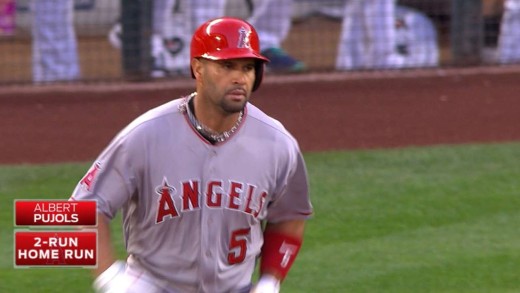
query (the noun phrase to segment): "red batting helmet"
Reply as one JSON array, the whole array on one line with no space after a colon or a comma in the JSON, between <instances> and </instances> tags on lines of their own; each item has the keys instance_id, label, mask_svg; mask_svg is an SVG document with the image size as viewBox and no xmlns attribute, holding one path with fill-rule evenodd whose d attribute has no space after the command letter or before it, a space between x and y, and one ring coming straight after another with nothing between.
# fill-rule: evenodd
<instances>
[{"instance_id":1,"label":"red batting helmet","mask_svg":"<svg viewBox=\"0 0 520 293\"><path fill-rule=\"evenodd\" d=\"M264 63L270 61L260 54L260 48L258 34L252 25L242 19L229 17L223 17L204 22L194 33L191 43L190 58L204 58L212 60L221 60L241 58L253 58L257 60L255 68L255 80L252 91L255 91L260 85L262 80L263 74Z\"/></svg>"}]
</instances>

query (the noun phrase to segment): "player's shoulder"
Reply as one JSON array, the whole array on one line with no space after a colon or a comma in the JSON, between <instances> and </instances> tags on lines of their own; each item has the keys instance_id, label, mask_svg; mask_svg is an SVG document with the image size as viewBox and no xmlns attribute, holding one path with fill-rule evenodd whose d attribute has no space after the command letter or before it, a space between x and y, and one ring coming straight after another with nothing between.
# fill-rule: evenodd
<instances>
[{"instance_id":1,"label":"player's shoulder","mask_svg":"<svg viewBox=\"0 0 520 293\"><path fill-rule=\"evenodd\" d=\"M184 100L183 98L178 98L158 106L149 110L134 120L138 123L140 123L156 119L164 118L165 116L169 116L173 114L181 114L180 108Z\"/></svg>"},{"instance_id":2,"label":"player's shoulder","mask_svg":"<svg viewBox=\"0 0 520 293\"><path fill-rule=\"evenodd\" d=\"M247 107L247 113L248 119L250 119L274 131L287 132L287 131L282 123L274 118L270 116L254 105L248 102Z\"/></svg>"},{"instance_id":3,"label":"player's shoulder","mask_svg":"<svg viewBox=\"0 0 520 293\"><path fill-rule=\"evenodd\" d=\"M285 127L280 121L270 116L254 105L248 102L247 109L247 118L250 123L254 124L257 129L261 131L265 134L269 134L273 136L282 137L288 141L297 144L296 140L293 136Z\"/></svg>"},{"instance_id":4,"label":"player's shoulder","mask_svg":"<svg viewBox=\"0 0 520 293\"><path fill-rule=\"evenodd\" d=\"M136 118L130 123L121 131L120 136L128 135L129 133L140 132L147 132L153 129L158 129L157 126L159 124L166 123L167 120L174 119L183 115L180 110L180 106L183 100L184 99L180 98L168 102L151 109L142 114Z\"/></svg>"}]
</instances>

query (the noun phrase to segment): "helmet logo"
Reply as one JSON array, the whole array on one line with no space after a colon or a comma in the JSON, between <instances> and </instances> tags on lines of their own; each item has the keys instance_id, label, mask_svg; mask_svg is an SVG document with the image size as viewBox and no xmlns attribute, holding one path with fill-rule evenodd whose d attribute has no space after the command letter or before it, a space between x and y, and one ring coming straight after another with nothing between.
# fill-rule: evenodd
<instances>
[{"instance_id":1,"label":"helmet logo","mask_svg":"<svg viewBox=\"0 0 520 293\"><path fill-rule=\"evenodd\" d=\"M237 47L240 48L250 48L250 41L249 36L251 32L252 31L248 31L246 28L242 27L238 30L239 36Z\"/></svg>"}]
</instances>

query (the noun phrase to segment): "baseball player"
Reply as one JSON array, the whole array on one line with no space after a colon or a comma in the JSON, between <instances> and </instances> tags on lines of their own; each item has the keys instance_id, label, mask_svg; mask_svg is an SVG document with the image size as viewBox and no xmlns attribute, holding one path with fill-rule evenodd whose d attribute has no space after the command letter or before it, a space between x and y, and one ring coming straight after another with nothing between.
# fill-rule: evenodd
<instances>
[{"instance_id":1,"label":"baseball player","mask_svg":"<svg viewBox=\"0 0 520 293\"><path fill-rule=\"evenodd\" d=\"M282 125L249 102L251 93L259 88L267 59L259 53L259 44L257 32L248 22L235 18L223 17L203 23L193 34L190 50L192 75L196 81L196 91L182 98L174 100L147 112L125 127L101 154L74 190L71 200L95 199L98 204L98 267L95 271L94 288L99 292L148 292L152 293L195 292L279 292L280 287L299 251L303 238L305 221L312 214L305 163L296 140ZM119 210L122 214L124 236L128 258L124 261L115 259L110 240L109 223ZM253 287L252 274L260 255L260 279Z\"/></svg>"}]
</instances>

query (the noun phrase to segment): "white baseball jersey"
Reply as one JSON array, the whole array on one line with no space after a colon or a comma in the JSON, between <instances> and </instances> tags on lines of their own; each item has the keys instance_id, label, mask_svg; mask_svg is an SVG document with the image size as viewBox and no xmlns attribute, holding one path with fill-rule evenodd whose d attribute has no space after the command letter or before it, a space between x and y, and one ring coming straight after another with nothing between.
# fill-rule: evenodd
<instances>
[{"instance_id":1,"label":"white baseball jersey","mask_svg":"<svg viewBox=\"0 0 520 293\"><path fill-rule=\"evenodd\" d=\"M181 109L185 99L178 99L151 110L135 120L117 135L107 148L99 156L89 172L79 183L75 189L72 197L78 200L95 199L98 203L98 211L112 219L121 208L129 265L142 268L158 279L167 283L169 288L181 292L231 292L249 285L257 257L263 244L262 221L277 222L294 219L306 219L312 214L305 163L296 141L282 125L251 104L247 104L239 129L226 141L213 145L206 141L193 127Z\"/></svg>"}]
</instances>

